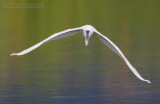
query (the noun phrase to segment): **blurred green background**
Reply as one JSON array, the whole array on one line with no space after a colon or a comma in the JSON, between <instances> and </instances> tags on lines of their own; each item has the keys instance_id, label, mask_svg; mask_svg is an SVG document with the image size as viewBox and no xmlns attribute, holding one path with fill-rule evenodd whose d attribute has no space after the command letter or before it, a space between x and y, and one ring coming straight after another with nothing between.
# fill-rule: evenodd
<instances>
[{"instance_id":1,"label":"blurred green background","mask_svg":"<svg viewBox=\"0 0 160 104\"><path fill-rule=\"evenodd\" d=\"M78 27L84 25L88 24L92 25L103 34L107 36L121 48L126 54L135 50L139 50L137 54L141 54L141 51L148 55L154 54L158 54L160 50L156 51L159 47L158 45L159 41L159 37L160 29L159 31L160 23L160 15L159 11L160 9L158 0L124 0L95 0L91 1L87 0L65 0L61 1L55 0L51 1L39 0L30 1L26 0L0 0L1 5L0 14L0 38L1 52L8 52L8 54L12 52L20 51L40 41L54 33L70 28ZM49 43L34 52L37 54L41 54L41 52L47 53L46 57L51 57L49 56L56 52L57 55L65 51L61 51L55 49L60 48L64 50L71 48L67 53L73 54L72 49L79 49L83 48L84 51L86 51L86 47L84 50L84 41L81 36L75 36ZM90 42L90 46L95 48L96 47L95 51L99 51L103 53L103 49L100 49L99 40L95 39ZM26 5L33 4L30 7ZM149 47L144 49L143 51L144 47ZM133 56L136 53L132 53Z\"/></svg>"},{"instance_id":2,"label":"blurred green background","mask_svg":"<svg viewBox=\"0 0 160 104\"><path fill-rule=\"evenodd\" d=\"M125 99L123 104L130 100L124 98L130 96L136 101L136 94L125 93L123 92L127 86L128 90L136 91L142 88L135 83L143 83L137 79L123 61L100 41L96 36L90 40L88 47L85 47L84 40L80 33L76 35L53 41L46 44L26 55L18 57L19 56L12 57L8 56L13 52L19 52L33 45L46 38L54 33L70 28L73 28L88 24L92 25L104 35L111 39L123 51L126 56L137 69L146 79L150 79L153 83L152 85L147 85L147 95L150 99L144 97L145 101L158 101L158 86L160 87L159 81L160 51L160 28L160 0L49 0L1 0L0 3L0 69L0 78L1 100L4 102L8 101L8 95L14 102L16 98L21 97L26 102L26 95L29 100L34 97L36 102L43 99L45 94L46 103L48 101L53 102L49 93L43 93L43 90L51 92L54 88L54 96L61 95L67 95L60 92L66 92L73 93L72 91L67 89L72 86L76 95L72 96L78 96L78 91L84 92L87 91L86 89L103 89L104 93L100 92L95 92L99 99L96 101L109 101L102 97L109 96L105 93L106 87L108 88L107 92L111 92L111 102L114 98L114 102L122 102L118 99ZM21 91L34 91L38 89L41 99L35 98L35 95L39 95L36 93L18 93ZM119 84L119 89L115 89L115 91L111 88L116 88L117 84L115 82ZM36 87L32 87L28 85L40 85ZM92 95L91 91L85 93ZM95 88L92 88L91 86L99 86ZM111 85L107 87L107 82ZM84 99L86 102L91 100ZM121 93L123 96L117 96ZM63 97L60 97L62 102ZM98 81L96 84L94 80ZM79 84L82 80L83 83ZM139 94L138 97L143 95ZM86 87L85 91L83 87ZM87 83L84 84L85 80ZM88 96L84 94L83 96Z\"/></svg>"}]
</instances>

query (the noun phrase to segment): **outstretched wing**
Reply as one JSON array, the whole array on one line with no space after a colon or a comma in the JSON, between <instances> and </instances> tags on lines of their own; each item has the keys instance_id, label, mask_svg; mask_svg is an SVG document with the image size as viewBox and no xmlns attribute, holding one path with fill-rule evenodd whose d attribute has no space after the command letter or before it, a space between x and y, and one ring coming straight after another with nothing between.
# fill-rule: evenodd
<instances>
[{"instance_id":1,"label":"outstretched wing","mask_svg":"<svg viewBox=\"0 0 160 104\"><path fill-rule=\"evenodd\" d=\"M146 80L143 78L141 76L137 71L130 63L119 48L109 39L105 36L100 33L101 32L96 31L96 32L98 35L98 36L102 42L106 45L113 51L121 57L126 63L131 70L140 80L145 81L149 83L152 83L148 80Z\"/></svg>"},{"instance_id":2,"label":"outstretched wing","mask_svg":"<svg viewBox=\"0 0 160 104\"><path fill-rule=\"evenodd\" d=\"M78 28L68 29L61 32L56 33L54 34L42 41L29 48L22 51L18 53L12 53L11 56L16 55L23 55L27 53L32 51L33 50L37 48L43 44L49 41L54 40L65 37L71 36L81 31L81 27Z\"/></svg>"}]
</instances>

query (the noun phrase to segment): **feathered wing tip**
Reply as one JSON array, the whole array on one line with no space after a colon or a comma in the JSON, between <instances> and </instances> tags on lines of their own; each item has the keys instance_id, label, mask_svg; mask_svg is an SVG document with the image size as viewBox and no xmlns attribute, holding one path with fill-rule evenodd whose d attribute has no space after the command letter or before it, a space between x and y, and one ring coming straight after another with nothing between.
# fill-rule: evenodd
<instances>
[{"instance_id":1,"label":"feathered wing tip","mask_svg":"<svg viewBox=\"0 0 160 104\"><path fill-rule=\"evenodd\" d=\"M18 56L26 54L37 48L44 43L42 42L44 41L40 42L33 46L18 53L14 53L10 54L11 56L15 55L19 55Z\"/></svg>"},{"instance_id":2,"label":"feathered wing tip","mask_svg":"<svg viewBox=\"0 0 160 104\"><path fill-rule=\"evenodd\" d=\"M147 80L142 77L138 72L131 64L123 54L123 58L126 63L131 70L139 79L148 83L151 83L150 80Z\"/></svg>"},{"instance_id":3,"label":"feathered wing tip","mask_svg":"<svg viewBox=\"0 0 160 104\"><path fill-rule=\"evenodd\" d=\"M19 55L17 53L13 53L11 54L10 55L10 56Z\"/></svg>"},{"instance_id":4,"label":"feathered wing tip","mask_svg":"<svg viewBox=\"0 0 160 104\"><path fill-rule=\"evenodd\" d=\"M151 81L149 80L143 80L147 82L147 83L151 83Z\"/></svg>"}]
</instances>

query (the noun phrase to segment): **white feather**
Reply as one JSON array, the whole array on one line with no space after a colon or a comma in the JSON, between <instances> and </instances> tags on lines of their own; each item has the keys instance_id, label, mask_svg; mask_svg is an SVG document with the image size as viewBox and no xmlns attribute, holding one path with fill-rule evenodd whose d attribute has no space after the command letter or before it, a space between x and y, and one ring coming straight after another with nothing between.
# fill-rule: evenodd
<instances>
[{"instance_id":1,"label":"white feather","mask_svg":"<svg viewBox=\"0 0 160 104\"><path fill-rule=\"evenodd\" d=\"M99 38L100 38L101 41L117 54L123 59L134 74L141 80L146 82L151 83L150 81L143 78L141 76L137 71L130 63L119 48L109 39L105 36L103 35L94 28L94 27L90 25L86 25L78 28L68 29L58 33L56 33L52 35L44 40L29 48L22 51L23 52L16 53L12 53L11 56L16 55L23 55L30 52L35 49L42 45L43 44L49 41L54 40L65 37L74 35L75 34L81 31L82 31L82 34L85 39L86 45L87 47L89 39L90 38L93 36L93 33L97 33Z\"/></svg>"}]
</instances>

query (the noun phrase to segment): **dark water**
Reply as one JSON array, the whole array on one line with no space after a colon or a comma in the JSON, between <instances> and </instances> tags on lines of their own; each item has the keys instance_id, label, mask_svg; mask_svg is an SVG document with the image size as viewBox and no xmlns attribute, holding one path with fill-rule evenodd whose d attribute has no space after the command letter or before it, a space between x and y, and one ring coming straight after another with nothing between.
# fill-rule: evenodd
<instances>
[{"instance_id":1,"label":"dark water","mask_svg":"<svg viewBox=\"0 0 160 104\"><path fill-rule=\"evenodd\" d=\"M160 25L159 0L120 0L93 0L92 2L88 0L47 1L43 0L35 1L30 1L22 0L16 1L6 0L2 0L0 9L0 104L46 104L50 103L57 104L101 104L105 103L110 104L156 104L160 103L160 53L160 40ZM30 53L23 56L16 56L12 57L8 55L13 52L18 52L29 47L46 38L52 34L66 29L81 26L87 24L91 24L98 30L116 43L137 70L145 79L149 79L152 83L150 84L140 81L130 70L122 59L114 53L100 41L96 35L90 40L88 48L85 45L84 40L80 33L74 36L50 42L42 46ZM38 5L35 9L34 7Z\"/></svg>"}]
</instances>

